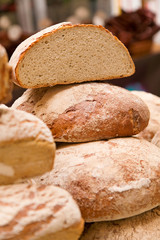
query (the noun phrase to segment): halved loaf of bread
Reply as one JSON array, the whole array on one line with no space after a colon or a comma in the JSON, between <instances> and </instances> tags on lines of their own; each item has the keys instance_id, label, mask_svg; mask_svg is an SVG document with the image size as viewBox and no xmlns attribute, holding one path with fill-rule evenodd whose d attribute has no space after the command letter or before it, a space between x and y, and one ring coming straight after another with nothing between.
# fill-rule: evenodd
<instances>
[{"instance_id":1,"label":"halved loaf of bread","mask_svg":"<svg viewBox=\"0 0 160 240\"><path fill-rule=\"evenodd\" d=\"M76 203L70 194L64 190L57 187L51 186L45 186L22 184L14 184L16 185L2 186L0 188L0 240L78 240L80 235L83 230L83 222L80 211Z\"/></svg>"},{"instance_id":2,"label":"halved loaf of bread","mask_svg":"<svg viewBox=\"0 0 160 240\"><path fill-rule=\"evenodd\" d=\"M160 207L157 207L157 208L137 216L126 219L108 222L90 223L86 224L84 232L80 240L94 240L92 239L101 240L152 240L150 239L159 240L160 238Z\"/></svg>"},{"instance_id":3,"label":"halved loaf of bread","mask_svg":"<svg viewBox=\"0 0 160 240\"><path fill-rule=\"evenodd\" d=\"M106 141L101 141L76 144L62 144L56 152L56 155L54 169L50 172L34 179L35 183L52 184L64 188L69 192L77 202L80 208L82 215L86 222L91 222L120 219L130 217L144 212L160 205L160 148L145 140L131 137L129 138L117 138Z\"/></svg>"},{"instance_id":4,"label":"halved loaf of bread","mask_svg":"<svg viewBox=\"0 0 160 240\"><path fill-rule=\"evenodd\" d=\"M13 79L13 75L11 66L9 66L8 62L8 58L7 53L5 49L1 44L0 47L0 103L6 103L11 100L12 94L12 89L13 85L12 81Z\"/></svg>"},{"instance_id":5,"label":"halved loaf of bread","mask_svg":"<svg viewBox=\"0 0 160 240\"><path fill-rule=\"evenodd\" d=\"M14 80L15 83L25 88L36 88L56 85L57 84L67 84L76 82L80 82L96 80L101 80L125 77L132 75L134 73L135 69L133 62L128 51L122 43L107 30L101 26L89 25L82 24L74 25L67 23L62 23L50 27L37 33L26 40L19 45L13 54L10 60L10 64L13 66L15 79Z\"/></svg>"},{"instance_id":6,"label":"halved loaf of bread","mask_svg":"<svg viewBox=\"0 0 160 240\"><path fill-rule=\"evenodd\" d=\"M51 88L29 89L17 100L15 102L12 107L29 112L34 114L46 123L51 130L56 142L81 142L105 139L121 136L130 136L138 133L146 127L148 123L150 114L147 106L141 99L125 89L105 83L101 83L89 82L91 83L71 84L72 85L55 86Z\"/></svg>"},{"instance_id":7,"label":"halved loaf of bread","mask_svg":"<svg viewBox=\"0 0 160 240\"><path fill-rule=\"evenodd\" d=\"M47 126L39 119L31 114L21 111L5 107L0 104L0 185L4 184L8 184L12 183L18 179L36 176L44 173L52 169L54 160L55 150L55 146L53 138L51 133Z\"/></svg>"}]
</instances>

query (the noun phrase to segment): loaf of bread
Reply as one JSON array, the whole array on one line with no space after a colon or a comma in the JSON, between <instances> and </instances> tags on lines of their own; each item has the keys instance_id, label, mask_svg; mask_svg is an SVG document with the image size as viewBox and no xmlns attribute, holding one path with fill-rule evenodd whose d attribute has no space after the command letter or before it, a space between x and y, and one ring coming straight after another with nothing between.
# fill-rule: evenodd
<instances>
[{"instance_id":1,"label":"loaf of bread","mask_svg":"<svg viewBox=\"0 0 160 240\"><path fill-rule=\"evenodd\" d=\"M101 141L76 144L62 144L56 152L56 156L54 168L51 172L40 177L35 178L33 181L37 183L52 184L59 186L67 190L77 202L80 208L82 215L86 222L91 222L120 219L130 217L144 212L160 205L160 149L151 143L143 139L139 139L132 137L126 138L117 138L106 141Z\"/></svg>"},{"instance_id":2,"label":"loaf of bread","mask_svg":"<svg viewBox=\"0 0 160 240\"><path fill-rule=\"evenodd\" d=\"M70 84L72 85L55 86L51 88L29 89L17 100L15 102L12 107L29 112L34 114L46 123L51 130L56 142L81 142L105 139L121 136L130 136L138 133L144 129L147 125L149 120L149 112L148 108L141 99L137 97L127 90L122 88L105 83L98 83L92 82L92 83Z\"/></svg>"},{"instance_id":3,"label":"loaf of bread","mask_svg":"<svg viewBox=\"0 0 160 240\"><path fill-rule=\"evenodd\" d=\"M0 240L78 240L80 235L83 230L83 221L81 217L81 214L77 205L69 193L62 189L52 186L43 186L23 184L14 184L16 185L1 186L0 189Z\"/></svg>"},{"instance_id":4,"label":"loaf of bread","mask_svg":"<svg viewBox=\"0 0 160 240\"><path fill-rule=\"evenodd\" d=\"M128 51L122 43L108 31L101 26L89 25L81 24L73 25L70 23L62 23L60 24L54 25L37 33L26 40L19 45L13 54L10 60L10 64L12 65L14 72L14 82L20 86L27 88L36 88L49 86L53 86L57 84L67 84L77 82L77 83L86 81L101 80L125 77L132 75L135 71L134 64L130 56Z\"/></svg>"},{"instance_id":5,"label":"loaf of bread","mask_svg":"<svg viewBox=\"0 0 160 240\"><path fill-rule=\"evenodd\" d=\"M31 177L45 173L53 168L53 164L55 152L55 146L52 135L50 131L46 125L39 119L31 114L21 111L13 109L0 105L0 184L9 184L14 182L15 180L28 177Z\"/></svg>"},{"instance_id":6,"label":"loaf of bread","mask_svg":"<svg viewBox=\"0 0 160 240\"><path fill-rule=\"evenodd\" d=\"M150 113L150 118L148 126L140 133L139 132L138 137L140 137L144 138L149 141L151 141L154 136L160 127L160 98L157 96L153 94L147 92L141 91L132 91L132 93L141 98L147 105L149 109Z\"/></svg>"},{"instance_id":7,"label":"loaf of bread","mask_svg":"<svg viewBox=\"0 0 160 240\"><path fill-rule=\"evenodd\" d=\"M155 240L159 240L160 238L160 207L157 207L157 208L137 216L131 218L120 220L109 222L90 223L86 224L84 232L80 240L151 240L151 239Z\"/></svg>"},{"instance_id":8,"label":"loaf of bread","mask_svg":"<svg viewBox=\"0 0 160 240\"><path fill-rule=\"evenodd\" d=\"M13 79L13 75L11 66L9 66L8 61L8 57L5 49L1 44L0 46L0 103L6 103L10 101L12 96L12 89L13 85L12 81Z\"/></svg>"}]
</instances>

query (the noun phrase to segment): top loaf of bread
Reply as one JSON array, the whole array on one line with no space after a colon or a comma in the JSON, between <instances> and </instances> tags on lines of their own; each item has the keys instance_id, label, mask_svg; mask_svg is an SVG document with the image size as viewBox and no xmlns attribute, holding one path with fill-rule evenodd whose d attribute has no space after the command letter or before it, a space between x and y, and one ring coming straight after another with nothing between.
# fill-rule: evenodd
<instances>
[{"instance_id":1,"label":"top loaf of bread","mask_svg":"<svg viewBox=\"0 0 160 240\"><path fill-rule=\"evenodd\" d=\"M126 77L132 75L135 71L135 67L128 51L124 45L106 29L101 26L81 24L73 25L70 23L59 23L61 24L54 25L41 31L30 37L20 44L11 56L10 63L13 68L14 74L14 82L18 85L25 88L35 88L51 86L59 84L63 84L78 83L86 81L102 80Z\"/></svg>"}]
</instances>

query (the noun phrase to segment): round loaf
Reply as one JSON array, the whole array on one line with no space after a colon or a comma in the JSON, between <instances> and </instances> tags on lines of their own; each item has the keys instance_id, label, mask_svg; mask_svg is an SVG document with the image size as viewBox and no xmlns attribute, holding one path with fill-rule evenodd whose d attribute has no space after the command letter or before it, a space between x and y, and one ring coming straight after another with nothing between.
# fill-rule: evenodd
<instances>
[{"instance_id":1,"label":"round loaf","mask_svg":"<svg viewBox=\"0 0 160 240\"><path fill-rule=\"evenodd\" d=\"M97 83L86 83L61 86L56 86L51 88L39 89L29 89L17 100L15 102L12 107L32 113L44 121L51 130L56 142L82 142L105 139L121 136L130 136L138 133L144 129L147 125L149 120L149 110L143 101L127 90L122 88L105 83Z\"/></svg>"},{"instance_id":2,"label":"round loaf","mask_svg":"<svg viewBox=\"0 0 160 240\"><path fill-rule=\"evenodd\" d=\"M8 57L5 49L0 43L0 103L6 103L10 101L12 96L12 83L13 75L11 66L9 66L8 61Z\"/></svg>"},{"instance_id":3,"label":"round loaf","mask_svg":"<svg viewBox=\"0 0 160 240\"><path fill-rule=\"evenodd\" d=\"M160 205L160 149L151 143L143 139L131 138L118 138L106 141L101 141L77 144L63 144L56 152L56 156L54 169L49 173L34 179L34 182L46 184L54 184L63 188L70 192L73 197L77 202L80 208L82 215L86 222L91 222L120 219L130 217L141 213Z\"/></svg>"},{"instance_id":4,"label":"round loaf","mask_svg":"<svg viewBox=\"0 0 160 240\"><path fill-rule=\"evenodd\" d=\"M25 88L36 88L49 86L53 86L57 84L68 84L77 82L78 83L86 81L101 80L125 77L132 75L135 71L134 63L133 62L126 47L115 37L107 30L101 26L80 24L74 25L70 23L59 23L61 24L54 25L39 32L27 39L19 45L13 54L10 60L10 63L13 67L15 79L14 78L15 83Z\"/></svg>"},{"instance_id":5,"label":"round loaf","mask_svg":"<svg viewBox=\"0 0 160 240\"><path fill-rule=\"evenodd\" d=\"M78 240L81 233L83 229L83 221L81 217L81 214L77 205L69 193L62 189L52 186L43 186L23 184L3 186L0 187L0 240L68 240Z\"/></svg>"},{"instance_id":6,"label":"round loaf","mask_svg":"<svg viewBox=\"0 0 160 240\"><path fill-rule=\"evenodd\" d=\"M23 178L31 177L42 174L52 169L53 165L54 158L55 152L55 146L52 135L50 131L46 125L39 119L31 114L21 111L13 109L0 105L0 184L9 184L14 182L15 180Z\"/></svg>"},{"instance_id":7,"label":"round loaf","mask_svg":"<svg viewBox=\"0 0 160 240\"><path fill-rule=\"evenodd\" d=\"M150 119L148 125L143 131L138 134L138 137L140 137L144 138L150 142L156 133L160 128L160 98L157 96L153 94L147 92L141 91L132 91L132 93L139 97L145 102L149 109L150 113Z\"/></svg>"},{"instance_id":8,"label":"round loaf","mask_svg":"<svg viewBox=\"0 0 160 240\"><path fill-rule=\"evenodd\" d=\"M131 218L120 220L109 222L90 223L86 224L84 232L80 240L94 240L92 239L101 240L152 240L150 239L159 240L160 238L160 207L157 207L157 208L137 216Z\"/></svg>"}]
</instances>

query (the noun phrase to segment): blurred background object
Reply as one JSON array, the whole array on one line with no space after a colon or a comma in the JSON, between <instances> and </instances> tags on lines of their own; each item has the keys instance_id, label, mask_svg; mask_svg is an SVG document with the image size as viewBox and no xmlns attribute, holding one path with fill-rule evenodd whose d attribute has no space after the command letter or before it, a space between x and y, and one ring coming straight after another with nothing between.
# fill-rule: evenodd
<instances>
[{"instance_id":1,"label":"blurred background object","mask_svg":"<svg viewBox=\"0 0 160 240\"><path fill-rule=\"evenodd\" d=\"M108 29L123 42L130 52L136 65L136 74L131 78L125 80L111 81L117 85L121 85L129 89L144 89L160 96L160 87L159 80L160 72L159 68L160 44L160 0L0 0L0 43L6 48L9 58L15 49L20 43L31 35L40 30L57 23L64 21L69 21L74 24L83 23L90 23L103 26ZM25 90L15 87L16 95L15 93L15 98Z\"/></svg>"},{"instance_id":2,"label":"blurred background object","mask_svg":"<svg viewBox=\"0 0 160 240\"><path fill-rule=\"evenodd\" d=\"M129 50L131 54L136 56L150 52L154 35L160 30L160 28L156 23L155 18L155 14L148 9L146 8L141 8L135 11L127 12L126 13L123 9L119 16L113 17L106 22L105 27L108 29L124 43Z\"/></svg>"}]
</instances>

